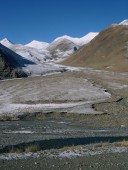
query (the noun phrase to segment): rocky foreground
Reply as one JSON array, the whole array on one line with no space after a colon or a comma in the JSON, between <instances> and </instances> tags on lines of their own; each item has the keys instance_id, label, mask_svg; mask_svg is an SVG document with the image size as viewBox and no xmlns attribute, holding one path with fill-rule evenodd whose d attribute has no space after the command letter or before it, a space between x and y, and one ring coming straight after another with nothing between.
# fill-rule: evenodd
<instances>
[{"instance_id":1,"label":"rocky foreground","mask_svg":"<svg viewBox=\"0 0 128 170\"><path fill-rule=\"evenodd\" d=\"M95 169L99 170L106 169L116 169L114 170L122 169L124 170L128 168L128 146L127 144L128 130L128 77L127 73L120 73L97 70L87 69L79 69L79 71L68 72L44 77L32 77L24 79L18 79L7 81L1 81L1 94L3 95L0 101L3 111L5 111L4 103L10 104L10 117L9 115L9 109L5 117L1 113L1 120L18 120L15 122L0 122L2 128L0 144L1 148L0 166L1 170L28 169L32 170L37 169L44 169L48 170L55 169L72 169L80 170L91 169ZM50 149L44 147L45 140L49 141L53 139L61 140L57 147L51 147L51 143L48 145ZM111 143L110 139L115 139L115 137L125 142L120 144L115 141ZM98 136L98 142L94 141L90 144L85 142L85 139L97 139ZM44 109L44 105L39 107L29 107L37 104L46 104ZM110 138L106 142L102 140L106 137ZM9 148L11 145L12 149L3 150L5 147ZM81 138L85 138L79 141L77 145L76 141ZM17 115L11 113L19 113ZM50 102L51 105L47 106ZM21 87L27 87L22 89ZM18 104L22 104L20 105L16 106Z\"/></svg>"}]
</instances>

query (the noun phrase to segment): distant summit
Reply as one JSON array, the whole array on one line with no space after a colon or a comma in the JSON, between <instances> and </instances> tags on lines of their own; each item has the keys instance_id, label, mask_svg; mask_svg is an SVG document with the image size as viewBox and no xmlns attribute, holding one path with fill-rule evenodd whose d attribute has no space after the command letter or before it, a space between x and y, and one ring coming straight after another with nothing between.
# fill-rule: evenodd
<instances>
[{"instance_id":1,"label":"distant summit","mask_svg":"<svg viewBox=\"0 0 128 170\"><path fill-rule=\"evenodd\" d=\"M128 19L127 19L123 21L118 25L128 25Z\"/></svg>"},{"instance_id":2,"label":"distant summit","mask_svg":"<svg viewBox=\"0 0 128 170\"><path fill-rule=\"evenodd\" d=\"M7 47L10 47L14 45L15 44L6 38L4 38L4 39L0 41L0 43Z\"/></svg>"},{"instance_id":3,"label":"distant summit","mask_svg":"<svg viewBox=\"0 0 128 170\"><path fill-rule=\"evenodd\" d=\"M75 45L81 46L87 43L93 39L94 37L98 35L98 32L91 32L89 33L84 36L80 38L74 38L66 35L56 38L52 43L52 44L59 41L62 42L60 41L67 40L72 41L72 43L77 44Z\"/></svg>"},{"instance_id":4,"label":"distant summit","mask_svg":"<svg viewBox=\"0 0 128 170\"><path fill-rule=\"evenodd\" d=\"M91 33L93 32L89 33L83 37L79 38L75 38L65 35L57 38L51 43L47 49L49 50L54 59L58 60L59 59L63 59L71 55L72 54L82 46L85 44L89 43L92 39L98 35L98 33Z\"/></svg>"},{"instance_id":5,"label":"distant summit","mask_svg":"<svg viewBox=\"0 0 128 170\"><path fill-rule=\"evenodd\" d=\"M25 45L26 46L38 49L46 49L49 45L49 43L37 41L35 40L33 40L33 41Z\"/></svg>"}]
</instances>

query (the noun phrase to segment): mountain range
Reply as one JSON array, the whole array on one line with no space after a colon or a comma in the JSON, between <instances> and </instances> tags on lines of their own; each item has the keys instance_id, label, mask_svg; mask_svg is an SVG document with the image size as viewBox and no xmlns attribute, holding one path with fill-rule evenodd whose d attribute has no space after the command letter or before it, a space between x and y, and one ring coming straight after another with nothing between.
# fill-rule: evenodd
<instances>
[{"instance_id":1,"label":"mountain range","mask_svg":"<svg viewBox=\"0 0 128 170\"><path fill-rule=\"evenodd\" d=\"M64 36L56 38L52 43L41 42L39 41L34 40L31 42L25 45L20 44L16 44L10 41L6 38L0 41L0 54L6 54L1 57L0 56L1 64L1 71L0 76L3 77L17 77L22 76L24 71L24 75L36 75L45 73L63 71L63 70L64 69L54 63L60 59L62 59L61 60L72 54L82 46L82 45L87 43L93 39L98 33L90 33L85 36L81 38L73 38L69 36ZM23 58L30 62L30 63L23 62L24 60L21 61ZM2 68L2 66L4 62L4 66ZM21 70L22 70L22 74L21 75ZM8 55L8 60L7 58ZM7 67L8 69L5 68ZM16 74L13 73L15 72Z\"/></svg>"},{"instance_id":2,"label":"mountain range","mask_svg":"<svg viewBox=\"0 0 128 170\"><path fill-rule=\"evenodd\" d=\"M124 20L119 24L113 24L99 33L95 33L91 32L83 37L81 38L75 38L65 35L61 37L56 38L53 42L50 43L42 42L34 40L29 43L24 45L20 44L16 44L10 41L6 38L0 41L0 77L19 77L31 75L40 75L46 73L62 71L65 69L58 64L54 64L59 62L64 65L79 67L92 67L97 69L101 69L113 71L119 71L121 72L128 71L128 20Z\"/></svg>"},{"instance_id":3,"label":"mountain range","mask_svg":"<svg viewBox=\"0 0 128 170\"><path fill-rule=\"evenodd\" d=\"M6 38L0 41L1 44L7 47L18 54L36 63L38 63L57 59L55 60L61 59L70 55L76 50L80 48L83 45L87 43L93 39L99 33L92 33L92 32L88 34L81 38L73 38L69 36L64 36L56 38L53 42L50 43L42 42L34 40L31 42L25 45L19 44L15 44L10 41Z\"/></svg>"}]
</instances>

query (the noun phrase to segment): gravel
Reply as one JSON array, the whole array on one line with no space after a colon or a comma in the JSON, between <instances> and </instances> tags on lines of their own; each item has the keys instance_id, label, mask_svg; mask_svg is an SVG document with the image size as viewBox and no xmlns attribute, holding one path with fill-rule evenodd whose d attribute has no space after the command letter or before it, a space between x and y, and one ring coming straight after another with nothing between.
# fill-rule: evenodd
<instances>
[{"instance_id":1,"label":"gravel","mask_svg":"<svg viewBox=\"0 0 128 170\"><path fill-rule=\"evenodd\" d=\"M102 139L107 136L112 138L117 137L128 137L128 114L127 110L128 106L128 75L125 73L118 73L102 71L98 71L91 69L82 69L81 72L64 73L56 75L50 75L44 78L34 77L7 82L4 81L0 84L2 92L5 98L1 97L1 102L5 101L15 103L29 104L46 103L50 101L52 103L87 102L87 99L93 101L90 106L93 111L99 114L81 114L75 113L75 108L64 110L61 113L60 109L53 110L51 109L52 112L39 112L39 115L34 117L30 121L28 116L26 121L16 121L12 122L10 121L0 122L1 129L0 138L0 147L25 143L30 143L34 141L60 139L65 141L69 138L75 139L82 138L88 138L88 139L97 137ZM93 170L123 170L128 169L128 147L121 147L113 148L113 146L108 147L104 146L100 148L96 148L93 142L90 146L83 145L81 150L76 144L77 149L68 151L66 150L67 145L63 145L64 148L52 148L48 150L47 149L33 154L28 155L22 159L12 159L8 160L4 159L0 159L0 169L4 170L25 169L36 170L34 169L51 170L83 170L88 169ZM105 95L105 91L111 93L111 98ZM87 149L93 152L88 151L85 156L83 153ZM90 96L85 94L89 94L87 87L89 86ZM22 85L27 88L22 90ZM83 110L77 106L78 110ZM105 100L102 100L102 96ZM69 147L74 147L73 145ZM67 156L68 153L70 157ZM26 93L27 97L25 98ZM95 153L97 154L90 154Z\"/></svg>"}]
</instances>

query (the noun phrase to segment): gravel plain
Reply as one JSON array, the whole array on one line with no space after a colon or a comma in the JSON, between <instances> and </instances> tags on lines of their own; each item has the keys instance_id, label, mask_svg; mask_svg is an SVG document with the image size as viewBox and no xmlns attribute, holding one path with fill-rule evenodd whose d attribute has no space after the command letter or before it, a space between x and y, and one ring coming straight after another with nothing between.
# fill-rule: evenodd
<instances>
[{"instance_id":1,"label":"gravel plain","mask_svg":"<svg viewBox=\"0 0 128 170\"><path fill-rule=\"evenodd\" d=\"M1 81L0 84L1 96L0 100L1 106L1 120L7 120L0 122L1 131L0 136L0 150L1 148L0 169L3 170L28 169L32 170L37 169L47 170L56 169L72 169L80 170L97 169L97 170L108 169L123 170L128 169L128 146L125 146L124 150L121 146L116 147L112 145L106 146L95 147L95 143L110 142L110 139L116 139L112 142L127 140L128 134L128 77L127 73L121 73L109 72L87 68L77 71L67 72L55 75L51 75L43 77L31 77L23 79L18 79L7 81ZM16 158L16 157L8 159L3 159L3 155L9 157L4 152L4 148L9 146L18 147L34 144L40 145L45 148L38 151L26 157L24 155L21 160ZM27 107L9 107L8 112L6 112L6 117L2 118L3 111L6 111L7 106L14 104L30 105L49 104L58 104L59 107ZM72 156L59 157L66 150L66 154L71 152ZM83 151L88 149L88 155L78 154L81 149ZM90 155L90 150L96 153L98 148L101 154ZM44 147L43 143L47 143L46 146L50 144L49 149ZM57 144L52 146L52 139ZM10 111L11 118L7 117ZM8 121L6 121L12 119L12 116L15 121ZM16 118L13 113L18 113ZM111 153L107 151L111 149Z\"/></svg>"}]
</instances>

